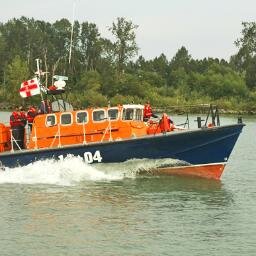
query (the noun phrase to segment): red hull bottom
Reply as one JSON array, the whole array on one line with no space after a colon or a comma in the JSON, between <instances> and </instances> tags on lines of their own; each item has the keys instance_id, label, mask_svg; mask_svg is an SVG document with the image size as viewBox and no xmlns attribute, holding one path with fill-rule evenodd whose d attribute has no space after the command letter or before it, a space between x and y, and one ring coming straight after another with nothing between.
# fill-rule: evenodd
<instances>
[{"instance_id":1,"label":"red hull bottom","mask_svg":"<svg viewBox=\"0 0 256 256\"><path fill-rule=\"evenodd\" d=\"M225 164L221 163L222 164L216 164L198 165L190 166L174 167L160 168L151 172L154 174L161 175L175 175L190 176L194 176L203 178L219 180L222 174L225 167Z\"/></svg>"}]
</instances>

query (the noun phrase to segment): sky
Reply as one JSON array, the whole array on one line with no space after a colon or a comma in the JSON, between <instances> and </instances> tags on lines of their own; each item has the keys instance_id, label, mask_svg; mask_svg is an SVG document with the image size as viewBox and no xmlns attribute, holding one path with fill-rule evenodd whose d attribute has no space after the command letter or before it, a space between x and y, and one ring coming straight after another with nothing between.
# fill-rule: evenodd
<instances>
[{"instance_id":1,"label":"sky","mask_svg":"<svg viewBox=\"0 0 256 256\"><path fill-rule=\"evenodd\" d=\"M66 18L72 21L73 13L76 20L80 22L88 21L96 24L102 37L111 39L111 33L107 30L118 17L124 17L139 26L136 32L136 39L139 49L139 54L148 59L153 59L163 53L170 60L182 46L185 46L191 56L196 59L200 59L209 57L229 60L230 56L236 53L237 49L234 44L235 40L241 37L242 25L243 21L249 22L256 21L256 0L143 0L47 0L38 1L32 0L0 0L0 22L5 22L13 18L19 18L23 16L51 22L53 22L62 18Z\"/></svg>"}]
</instances>

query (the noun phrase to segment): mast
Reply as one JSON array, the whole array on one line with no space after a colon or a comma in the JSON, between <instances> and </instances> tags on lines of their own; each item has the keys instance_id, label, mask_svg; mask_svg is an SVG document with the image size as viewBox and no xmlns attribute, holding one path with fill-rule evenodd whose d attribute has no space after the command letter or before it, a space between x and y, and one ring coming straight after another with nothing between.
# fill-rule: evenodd
<instances>
[{"instance_id":1,"label":"mast","mask_svg":"<svg viewBox=\"0 0 256 256\"><path fill-rule=\"evenodd\" d=\"M43 103L44 112L46 112L46 106L44 100L44 98L42 92L41 76L40 65L40 59L36 59L37 66L37 70L36 75L37 73L40 89L40 93L41 99L42 105Z\"/></svg>"},{"instance_id":2,"label":"mast","mask_svg":"<svg viewBox=\"0 0 256 256\"><path fill-rule=\"evenodd\" d=\"M72 52L73 40L74 24L75 8L75 0L73 3L73 12L72 23L71 30L70 43L69 58L69 65L70 65Z\"/></svg>"},{"instance_id":3,"label":"mast","mask_svg":"<svg viewBox=\"0 0 256 256\"><path fill-rule=\"evenodd\" d=\"M36 72L38 76L39 84L40 88L40 92L41 100L44 101L44 100L41 88L41 78L40 63L40 59L36 59L37 67L37 72Z\"/></svg>"}]
</instances>

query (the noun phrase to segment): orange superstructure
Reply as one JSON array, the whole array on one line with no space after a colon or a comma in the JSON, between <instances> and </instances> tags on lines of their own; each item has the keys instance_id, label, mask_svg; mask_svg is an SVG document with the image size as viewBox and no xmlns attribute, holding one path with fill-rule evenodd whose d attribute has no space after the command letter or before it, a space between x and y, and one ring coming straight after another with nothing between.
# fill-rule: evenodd
<instances>
[{"instance_id":1,"label":"orange superstructure","mask_svg":"<svg viewBox=\"0 0 256 256\"><path fill-rule=\"evenodd\" d=\"M116 141L126 139L136 138L149 135L153 135L171 130L167 127L169 123L166 124L163 129L162 125L163 119L151 119L147 121L144 120L144 106L139 104L127 104L114 107L90 108L82 110L59 111L47 113L39 114L34 117L33 122L29 124L28 137L26 134L24 128L20 129L3 125L0 128L0 152L19 149L29 149L50 148L59 147L67 145L85 144L108 141ZM11 133L13 136L13 141L11 145Z\"/></svg>"},{"instance_id":2,"label":"orange superstructure","mask_svg":"<svg viewBox=\"0 0 256 256\"><path fill-rule=\"evenodd\" d=\"M71 145L85 143L119 140L144 136L148 134L148 129L149 127L147 123L143 122L143 110L144 106L142 105L129 104L115 107L96 108L92 108L76 111L60 112L38 115L34 120L30 137L27 147L28 149L55 147L66 145Z\"/></svg>"},{"instance_id":3,"label":"orange superstructure","mask_svg":"<svg viewBox=\"0 0 256 256\"><path fill-rule=\"evenodd\" d=\"M11 136L10 127L3 124L0 124L0 152L2 152L7 151L11 149Z\"/></svg>"}]
</instances>

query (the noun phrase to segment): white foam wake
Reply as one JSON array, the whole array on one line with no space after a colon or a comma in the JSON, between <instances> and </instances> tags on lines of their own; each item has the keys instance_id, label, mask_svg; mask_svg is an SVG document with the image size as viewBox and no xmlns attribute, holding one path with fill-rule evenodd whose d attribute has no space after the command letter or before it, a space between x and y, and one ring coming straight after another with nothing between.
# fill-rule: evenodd
<instances>
[{"instance_id":1,"label":"white foam wake","mask_svg":"<svg viewBox=\"0 0 256 256\"><path fill-rule=\"evenodd\" d=\"M5 171L0 171L0 184L7 183L32 184L52 184L65 186L69 186L85 180L92 181L105 181L118 180L123 179L125 175L121 173L113 171L111 172L105 172L104 169L99 170L95 167L91 165L86 164L80 157L69 156L62 160L52 160L54 159L38 161L23 167L10 168L6 168Z\"/></svg>"},{"instance_id":2,"label":"white foam wake","mask_svg":"<svg viewBox=\"0 0 256 256\"><path fill-rule=\"evenodd\" d=\"M25 184L49 184L65 186L71 186L83 181L108 181L121 180L125 178L136 178L137 173L141 173L149 172L158 167L178 165L180 161L169 159L150 160L148 159L133 159L122 163L106 164L100 164L90 165L85 163L81 157L68 156L64 159L56 160L50 159L37 161L24 167L6 168L5 171L0 171L0 184L8 183Z\"/></svg>"}]
</instances>

